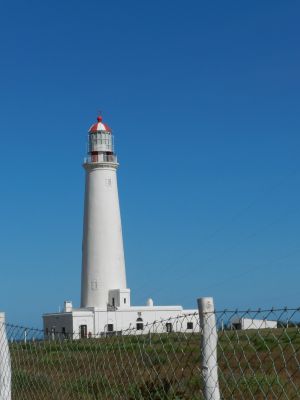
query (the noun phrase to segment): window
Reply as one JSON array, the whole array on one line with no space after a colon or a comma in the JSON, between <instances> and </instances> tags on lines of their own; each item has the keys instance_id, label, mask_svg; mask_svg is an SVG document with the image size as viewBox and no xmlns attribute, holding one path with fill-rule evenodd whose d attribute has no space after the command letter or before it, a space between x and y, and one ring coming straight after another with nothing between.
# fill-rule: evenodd
<instances>
[{"instance_id":1,"label":"window","mask_svg":"<svg viewBox=\"0 0 300 400\"><path fill-rule=\"evenodd\" d=\"M171 333L173 329L172 324L173 323L166 323L166 331L169 333Z\"/></svg>"},{"instance_id":2,"label":"window","mask_svg":"<svg viewBox=\"0 0 300 400\"><path fill-rule=\"evenodd\" d=\"M139 330L143 330L143 319L141 318L137 318L136 329Z\"/></svg>"},{"instance_id":3,"label":"window","mask_svg":"<svg viewBox=\"0 0 300 400\"><path fill-rule=\"evenodd\" d=\"M108 324L107 327L107 332L113 332L113 324Z\"/></svg>"},{"instance_id":4,"label":"window","mask_svg":"<svg viewBox=\"0 0 300 400\"><path fill-rule=\"evenodd\" d=\"M126 298L124 298L124 304L126 304Z\"/></svg>"},{"instance_id":5,"label":"window","mask_svg":"<svg viewBox=\"0 0 300 400\"><path fill-rule=\"evenodd\" d=\"M92 281L91 284L91 289L93 290L97 290L97 281Z\"/></svg>"},{"instance_id":6,"label":"window","mask_svg":"<svg viewBox=\"0 0 300 400\"><path fill-rule=\"evenodd\" d=\"M193 322L187 322L187 329L193 329Z\"/></svg>"},{"instance_id":7,"label":"window","mask_svg":"<svg viewBox=\"0 0 300 400\"><path fill-rule=\"evenodd\" d=\"M112 301L112 305L114 308L115 304L115 298L113 296Z\"/></svg>"},{"instance_id":8,"label":"window","mask_svg":"<svg viewBox=\"0 0 300 400\"><path fill-rule=\"evenodd\" d=\"M112 182L111 178L106 178L105 180L105 184L107 187L111 187L112 186ZM106 157L108 158L103 161L108 161L109 159L107 155Z\"/></svg>"}]
</instances>

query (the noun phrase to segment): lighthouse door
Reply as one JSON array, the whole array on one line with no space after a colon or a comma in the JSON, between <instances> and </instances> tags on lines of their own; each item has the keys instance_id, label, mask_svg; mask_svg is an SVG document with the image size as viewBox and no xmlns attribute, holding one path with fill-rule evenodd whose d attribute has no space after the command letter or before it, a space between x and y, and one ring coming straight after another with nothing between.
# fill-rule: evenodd
<instances>
[{"instance_id":1,"label":"lighthouse door","mask_svg":"<svg viewBox=\"0 0 300 400\"><path fill-rule=\"evenodd\" d=\"M80 338L87 338L87 325L80 325Z\"/></svg>"}]
</instances>

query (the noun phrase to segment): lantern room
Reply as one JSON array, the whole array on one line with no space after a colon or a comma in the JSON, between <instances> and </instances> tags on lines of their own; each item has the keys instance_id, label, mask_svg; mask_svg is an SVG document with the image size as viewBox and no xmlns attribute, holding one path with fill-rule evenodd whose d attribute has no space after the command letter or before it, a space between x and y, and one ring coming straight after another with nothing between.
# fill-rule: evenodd
<instances>
[{"instance_id":1,"label":"lantern room","mask_svg":"<svg viewBox=\"0 0 300 400\"><path fill-rule=\"evenodd\" d=\"M114 154L113 136L111 130L107 124L103 123L101 115L97 117L97 123L93 124L89 129L88 144L88 159L85 161L89 163L106 162L116 162L116 157Z\"/></svg>"},{"instance_id":2,"label":"lantern room","mask_svg":"<svg viewBox=\"0 0 300 400\"><path fill-rule=\"evenodd\" d=\"M95 151L106 152L113 152L113 139L112 135L111 130L108 126L102 122L102 118L100 115L97 119L97 123L93 124L89 130L89 147L88 152L90 153Z\"/></svg>"}]
</instances>

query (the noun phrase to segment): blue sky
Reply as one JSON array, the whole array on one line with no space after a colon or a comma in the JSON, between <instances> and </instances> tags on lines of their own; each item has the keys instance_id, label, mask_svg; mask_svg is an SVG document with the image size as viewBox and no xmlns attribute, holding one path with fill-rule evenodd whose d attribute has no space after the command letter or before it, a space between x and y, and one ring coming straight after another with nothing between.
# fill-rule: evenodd
<instances>
[{"instance_id":1,"label":"blue sky","mask_svg":"<svg viewBox=\"0 0 300 400\"><path fill-rule=\"evenodd\" d=\"M264 1L239 2L171 1L68 1L2 2L0 9L0 102L1 158L0 257L1 279L0 306L11 322L40 326L42 312L56 311L66 298L79 305L84 181L84 172L81 165L85 152L87 130L101 109L105 121L113 128L120 167L118 174L128 283L134 304L143 304L150 295L156 304L182 304L186 307L195 307L197 296L214 295L217 308L240 308L282 306L299 306L300 216L299 154L300 52L299 2Z\"/></svg>"}]
</instances>

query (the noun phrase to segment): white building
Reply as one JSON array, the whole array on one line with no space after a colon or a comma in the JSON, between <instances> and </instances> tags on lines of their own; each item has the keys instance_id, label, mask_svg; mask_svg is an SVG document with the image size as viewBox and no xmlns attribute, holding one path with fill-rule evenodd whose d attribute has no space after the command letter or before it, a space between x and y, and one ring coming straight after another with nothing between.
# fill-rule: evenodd
<instances>
[{"instance_id":1,"label":"white building","mask_svg":"<svg viewBox=\"0 0 300 400\"><path fill-rule=\"evenodd\" d=\"M198 329L197 318L188 315L196 312L196 310L185 310L180 306L154 306L152 299L148 299L146 306L131 306L130 291L126 283L126 274L121 222L116 172L119 165L114 150L113 136L110 128L102 122L102 118L98 116L98 122L91 126L88 135L88 153L83 165L86 172L86 180L82 256L81 307L76 309L72 307L72 302L66 301L62 312L46 314L43 315L44 327L46 333L54 335L60 334L65 335L75 334L75 337L84 337L124 331L129 328L134 328L142 332L146 324L179 316L187 316L177 321L173 320L158 325L161 331L192 331Z\"/></svg>"},{"instance_id":2,"label":"white building","mask_svg":"<svg viewBox=\"0 0 300 400\"><path fill-rule=\"evenodd\" d=\"M234 329L239 330L243 330L256 329L254 330L261 329L272 329L277 328L277 321L268 320L264 319L263 320L246 318L237 318L231 321L231 327Z\"/></svg>"}]
</instances>

